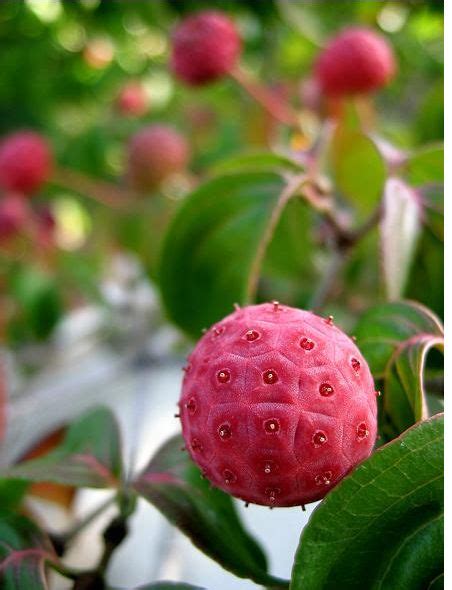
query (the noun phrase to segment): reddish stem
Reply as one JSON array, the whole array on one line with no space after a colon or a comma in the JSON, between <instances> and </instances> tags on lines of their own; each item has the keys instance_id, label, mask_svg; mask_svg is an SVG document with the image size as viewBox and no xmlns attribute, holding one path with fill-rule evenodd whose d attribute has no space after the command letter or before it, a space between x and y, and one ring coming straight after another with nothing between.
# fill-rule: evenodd
<instances>
[{"instance_id":1,"label":"reddish stem","mask_svg":"<svg viewBox=\"0 0 452 590\"><path fill-rule=\"evenodd\" d=\"M291 127L299 127L299 118L295 109L285 102L273 92L263 85L257 80L253 78L239 66L230 71L230 76L257 102L273 117L280 122Z\"/></svg>"},{"instance_id":2,"label":"reddish stem","mask_svg":"<svg viewBox=\"0 0 452 590\"><path fill-rule=\"evenodd\" d=\"M123 208L128 206L131 200L137 200L137 194L125 188L120 188L111 183L94 179L83 173L64 168L58 168L54 171L52 182L56 185L69 189L93 199L104 205L114 208Z\"/></svg>"}]
</instances>

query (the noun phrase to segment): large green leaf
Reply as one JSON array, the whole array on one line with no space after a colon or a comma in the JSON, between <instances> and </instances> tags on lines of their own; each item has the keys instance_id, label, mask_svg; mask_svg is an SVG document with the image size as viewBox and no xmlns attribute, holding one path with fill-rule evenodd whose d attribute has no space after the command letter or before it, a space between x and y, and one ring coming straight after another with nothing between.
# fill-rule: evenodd
<instances>
[{"instance_id":1,"label":"large green leaf","mask_svg":"<svg viewBox=\"0 0 452 590\"><path fill-rule=\"evenodd\" d=\"M109 410L101 408L89 412L70 426L63 442L58 448L44 456L21 463L0 474L2 477L6 477L31 481L40 481L51 482L82 487L104 488L118 485L122 473L120 438L118 426L114 417Z\"/></svg>"},{"instance_id":2,"label":"large green leaf","mask_svg":"<svg viewBox=\"0 0 452 590\"><path fill-rule=\"evenodd\" d=\"M418 240L421 227L421 210L419 199L414 190L398 178L389 178L386 183L384 195L384 211L380 226L380 244L382 271L387 297L391 300L399 299L403 294L413 259Z\"/></svg>"},{"instance_id":3,"label":"large green leaf","mask_svg":"<svg viewBox=\"0 0 452 590\"><path fill-rule=\"evenodd\" d=\"M247 152L237 155L231 157L221 161L214 166L213 171L216 174L223 174L228 172L249 171L261 171L265 172L272 171L276 172L299 171L303 170L303 166L298 162L286 155L263 151L256 151L254 152Z\"/></svg>"},{"instance_id":4,"label":"large green leaf","mask_svg":"<svg viewBox=\"0 0 452 590\"><path fill-rule=\"evenodd\" d=\"M413 427L398 438L380 449L340 483L316 509L302 534L293 569L292 590L324 590L338 588L376 590L390 589L405 590L436 588L443 569L443 416L439 415Z\"/></svg>"},{"instance_id":5,"label":"large green leaf","mask_svg":"<svg viewBox=\"0 0 452 590\"><path fill-rule=\"evenodd\" d=\"M383 400L385 411L390 418L393 434L397 434L403 431L417 421L425 419L430 415L424 384L424 374L427 355L431 348L443 349L443 337L429 334L419 334L402 343L390 360L386 369L384 383L384 395Z\"/></svg>"},{"instance_id":6,"label":"large green leaf","mask_svg":"<svg viewBox=\"0 0 452 590\"><path fill-rule=\"evenodd\" d=\"M338 189L350 202L362 217L369 214L374 210L382 196L386 175L386 168L384 160L373 140L362 132L347 129L339 125L334 134L331 153L333 173Z\"/></svg>"},{"instance_id":7,"label":"large green leaf","mask_svg":"<svg viewBox=\"0 0 452 590\"><path fill-rule=\"evenodd\" d=\"M430 335L434 337L443 337L443 330L440 320L428 309L422 305L409 301L402 301L382 304L373 307L363 315L355 328L354 333L357 339L357 344L370 366L374 378L383 378L388 364L395 351L406 342L421 335Z\"/></svg>"},{"instance_id":8,"label":"large green leaf","mask_svg":"<svg viewBox=\"0 0 452 590\"><path fill-rule=\"evenodd\" d=\"M156 454L134 485L138 493L160 510L168 519L190 538L195 545L210 557L218 562L226 569L240 577L250 578L256 582L268 586L287 586L282 580L276 579L268 574L265 555L252 537L247 533L238 517L231 498L221 491L210 487L207 481L201 478L200 472L191 461L186 453L180 451L184 441L179 435L168 441Z\"/></svg>"},{"instance_id":9,"label":"large green leaf","mask_svg":"<svg viewBox=\"0 0 452 590\"><path fill-rule=\"evenodd\" d=\"M419 185L430 183L439 183L444 181L444 147L441 145L434 144L424 148L412 155L408 163L408 175L412 184Z\"/></svg>"},{"instance_id":10,"label":"large green leaf","mask_svg":"<svg viewBox=\"0 0 452 590\"><path fill-rule=\"evenodd\" d=\"M198 337L201 330L231 312L234 303L243 303L247 298L248 280L258 249L284 186L284 181L276 173L252 172L227 175L209 181L189 196L176 214L165 238L160 266L160 285L165 306L171 319L191 335Z\"/></svg>"},{"instance_id":11,"label":"large green leaf","mask_svg":"<svg viewBox=\"0 0 452 590\"><path fill-rule=\"evenodd\" d=\"M0 516L0 587L4 590L49 590L45 574L45 563L57 563L57 558L48 539L32 522L25 517L13 514Z\"/></svg>"}]
</instances>

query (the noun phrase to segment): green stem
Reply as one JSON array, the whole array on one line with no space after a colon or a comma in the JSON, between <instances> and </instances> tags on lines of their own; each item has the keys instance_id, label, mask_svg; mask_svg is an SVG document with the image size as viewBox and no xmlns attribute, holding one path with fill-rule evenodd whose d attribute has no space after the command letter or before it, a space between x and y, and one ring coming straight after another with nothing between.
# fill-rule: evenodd
<instances>
[{"instance_id":1,"label":"green stem","mask_svg":"<svg viewBox=\"0 0 452 590\"><path fill-rule=\"evenodd\" d=\"M259 278L266 251L270 243L282 214L287 203L297 192L306 180L306 175L302 174L293 177L286 185L280 194L276 204L269 219L267 226L258 245L255 257L252 263L247 285L246 294L246 301L249 303L254 301L257 291Z\"/></svg>"}]
</instances>

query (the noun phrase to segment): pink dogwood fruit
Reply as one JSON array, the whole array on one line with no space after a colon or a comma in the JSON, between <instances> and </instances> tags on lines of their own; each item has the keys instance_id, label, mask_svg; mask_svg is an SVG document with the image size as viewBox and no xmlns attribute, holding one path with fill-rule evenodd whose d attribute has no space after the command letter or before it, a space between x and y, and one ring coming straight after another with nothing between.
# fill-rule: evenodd
<instances>
[{"instance_id":1,"label":"pink dogwood fruit","mask_svg":"<svg viewBox=\"0 0 452 590\"><path fill-rule=\"evenodd\" d=\"M52 155L50 147L46 139L38 133L27 131L20 131L5 137L0 144L0 187L6 190L21 192L26 195L30 195L37 191L50 177L52 166Z\"/></svg>"},{"instance_id":2,"label":"pink dogwood fruit","mask_svg":"<svg viewBox=\"0 0 452 590\"><path fill-rule=\"evenodd\" d=\"M240 55L241 49L241 40L234 24L227 15L219 11L207 10L191 16L185 19L174 32L172 40L172 46L171 67L176 76L187 84L196 86L214 81L228 73L236 63Z\"/></svg>"},{"instance_id":3,"label":"pink dogwood fruit","mask_svg":"<svg viewBox=\"0 0 452 590\"><path fill-rule=\"evenodd\" d=\"M239 308L211 328L201 339L188 359L180 402L180 417L187 450L206 478L215 486L247 502L271 506L302 505L320 499L360 462L369 456L375 443L377 428L377 405L373 379L367 364L354 342L334 324L332 318L322 318L310 312L281 305L276 302Z\"/></svg>"},{"instance_id":4,"label":"pink dogwood fruit","mask_svg":"<svg viewBox=\"0 0 452 590\"><path fill-rule=\"evenodd\" d=\"M329 96L364 94L374 91L386 85L394 76L396 69L396 62L390 45L383 37L369 29L356 27L350 27L331 40L327 46L321 53L316 64L316 77L323 91Z\"/></svg>"}]
</instances>

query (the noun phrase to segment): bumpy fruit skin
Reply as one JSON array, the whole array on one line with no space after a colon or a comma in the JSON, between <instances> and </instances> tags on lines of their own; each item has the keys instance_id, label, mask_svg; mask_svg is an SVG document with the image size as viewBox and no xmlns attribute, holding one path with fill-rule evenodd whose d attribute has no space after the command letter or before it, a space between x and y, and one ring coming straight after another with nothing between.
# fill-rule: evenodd
<instances>
[{"instance_id":1,"label":"bumpy fruit skin","mask_svg":"<svg viewBox=\"0 0 452 590\"><path fill-rule=\"evenodd\" d=\"M52 154L48 143L45 138L38 134L30 131L22 131L7 136L0 144L0 185L3 189L21 192L26 195L30 195L37 191L49 178L52 170Z\"/></svg>"},{"instance_id":2,"label":"bumpy fruit skin","mask_svg":"<svg viewBox=\"0 0 452 590\"><path fill-rule=\"evenodd\" d=\"M317 78L322 89L326 95L331 96L362 94L370 93L387 84L395 74L396 68L396 63L391 47L385 39L371 30L364 28L351 27L345 30L336 37L332 39L319 56L315 69Z\"/></svg>"},{"instance_id":3,"label":"bumpy fruit skin","mask_svg":"<svg viewBox=\"0 0 452 590\"><path fill-rule=\"evenodd\" d=\"M187 84L195 86L205 84L220 78L230 71L238 60L241 50L241 40L233 22L221 11L207 10L196 14L185 19L174 32L172 40L172 46L171 67L176 76Z\"/></svg>"},{"instance_id":4,"label":"bumpy fruit skin","mask_svg":"<svg viewBox=\"0 0 452 590\"><path fill-rule=\"evenodd\" d=\"M203 336L188 359L180 402L180 412L183 434L190 455L213 485L247 502L271 506L301 505L320 499L354 467L371 453L375 441L377 428L377 406L373 380L366 362L353 342L329 320L308 312L273 303L250 306L236 311L214 326Z\"/></svg>"},{"instance_id":5,"label":"bumpy fruit skin","mask_svg":"<svg viewBox=\"0 0 452 590\"><path fill-rule=\"evenodd\" d=\"M123 86L120 91L117 98L116 105L117 111L124 116L132 116L139 117L146 113L150 104L144 88L139 82L130 82Z\"/></svg>"},{"instance_id":6,"label":"bumpy fruit skin","mask_svg":"<svg viewBox=\"0 0 452 590\"><path fill-rule=\"evenodd\" d=\"M188 164L190 152L188 144L184 137L171 127L162 125L152 125L142 129L132 137L128 149L128 178L131 185L140 192L153 189L169 176L183 170Z\"/></svg>"}]
</instances>

